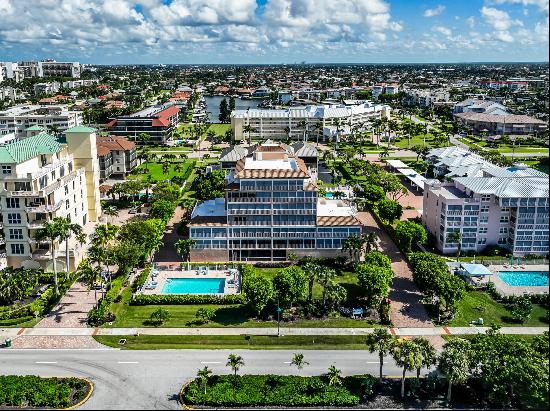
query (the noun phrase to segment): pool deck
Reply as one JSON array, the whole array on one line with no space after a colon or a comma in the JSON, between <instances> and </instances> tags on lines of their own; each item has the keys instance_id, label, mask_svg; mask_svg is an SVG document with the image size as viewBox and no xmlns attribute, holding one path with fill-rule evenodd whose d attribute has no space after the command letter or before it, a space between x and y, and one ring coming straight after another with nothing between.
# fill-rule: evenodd
<instances>
[{"instance_id":1,"label":"pool deck","mask_svg":"<svg viewBox=\"0 0 550 411\"><path fill-rule=\"evenodd\" d=\"M158 283L154 289L149 289L145 288L141 291L145 295L156 295L163 294L162 291L166 283L167 279L186 278L225 278L224 295L237 294L240 292L240 274L237 270L237 275L229 274L229 270L215 270L211 269L207 270L198 270L194 269L190 270L183 270L175 267L172 269L165 269L162 267L158 267L158 275L156 275L155 280ZM232 286L228 280L235 280L236 275L237 286ZM150 282L151 275L147 280L146 284Z\"/></svg>"},{"instance_id":2,"label":"pool deck","mask_svg":"<svg viewBox=\"0 0 550 411\"><path fill-rule=\"evenodd\" d=\"M549 292L549 286L513 286L509 285L502 280L500 278L496 273L503 271L510 272L541 271L549 271L549 266L545 265L524 265L520 266L500 265L492 265L487 268L495 274L491 276L490 281L494 283L495 287L500 294L507 296L513 295L520 296L526 294L541 294Z\"/></svg>"}]
</instances>

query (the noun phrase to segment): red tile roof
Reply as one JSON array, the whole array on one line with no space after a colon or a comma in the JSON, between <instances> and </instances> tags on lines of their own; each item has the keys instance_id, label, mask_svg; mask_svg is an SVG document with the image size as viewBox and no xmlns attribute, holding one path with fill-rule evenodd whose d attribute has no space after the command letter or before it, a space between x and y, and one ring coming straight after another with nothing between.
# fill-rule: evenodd
<instances>
[{"instance_id":1,"label":"red tile roof","mask_svg":"<svg viewBox=\"0 0 550 411\"><path fill-rule=\"evenodd\" d=\"M107 154L111 151L116 151L120 150L123 151L127 151L135 149L135 143L123 137L115 136L98 136L96 142L97 149L99 157Z\"/></svg>"}]
</instances>

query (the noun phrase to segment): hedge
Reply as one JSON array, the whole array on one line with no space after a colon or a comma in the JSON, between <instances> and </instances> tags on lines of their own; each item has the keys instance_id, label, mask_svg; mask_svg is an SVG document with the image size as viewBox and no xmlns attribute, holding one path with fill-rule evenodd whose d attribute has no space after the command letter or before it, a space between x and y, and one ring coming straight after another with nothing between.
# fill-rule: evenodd
<instances>
[{"instance_id":1,"label":"hedge","mask_svg":"<svg viewBox=\"0 0 550 411\"><path fill-rule=\"evenodd\" d=\"M114 317L109 311L111 305L123 287L126 275L121 275L113 280L112 280L110 289L106 292L104 297L100 299L98 307L93 309L89 311L88 316L88 324L93 326L97 326L102 324L108 321L113 321Z\"/></svg>"},{"instance_id":2,"label":"hedge","mask_svg":"<svg viewBox=\"0 0 550 411\"><path fill-rule=\"evenodd\" d=\"M10 375L6 376L0 376L0 408L5 407L23 407L58 408L65 408L77 403L82 400L88 391L88 384L85 380L77 378L43 378L36 376L19 376Z\"/></svg>"},{"instance_id":3,"label":"hedge","mask_svg":"<svg viewBox=\"0 0 550 411\"><path fill-rule=\"evenodd\" d=\"M217 375L210 377L205 396L202 382L198 379L193 380L185 389L183 393L183 400L185 404L197 404L218 407L253 407L272 406L290 407L323 406L353 407L358 405L361 401L363 387L368 386L372 387L376 379L371 375L343 377L341 386L332 386L328 384L327 378L318 376L311 377L268 375L244 375L235 377L231 375Z\"/></svg>"},{"instance_id":4,"label":"hedge","mask_svg":"<svg viewBox=\"0 0 550 411\"><path fill-rule=\"evenodd\" d=\"M130 301L130 305L142 306L147 305L182 305L205 304L217 304L222 305L237 304L241 304L245 303L245 297L241 294L232 294L220 296L216 295L195 295L191 294L183 295L144 295L142 294L137 296Z\"/></svg>"},{"instance_id":5,"label":"hedge","mask_svg":"<svg viewBox=\"0 0 550 411\"><path fill-rule=\"evenodd\" d=\"M140 274L135 279L132 285L132 292L135 292L144 285L151 270L151 266L152 265L148 264L146 266Z\"/></svg>"}]
</instances>

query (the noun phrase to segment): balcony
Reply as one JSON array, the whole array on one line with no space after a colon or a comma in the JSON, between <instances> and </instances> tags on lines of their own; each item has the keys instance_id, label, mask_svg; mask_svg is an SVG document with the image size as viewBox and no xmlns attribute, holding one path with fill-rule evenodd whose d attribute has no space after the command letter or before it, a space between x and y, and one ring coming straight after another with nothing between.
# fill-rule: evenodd
<instances>
[{"instance_id":1,"label":"balcony","mask_svg":"<svg viewBox=\"0 0 550 411\"><path fill-rule=\"evenodd\" d=\"M33 221L27 222L27 228L32 229L36 229L43 228L44 226L45 220L37 220Z\"/></svg>"},{"instance_id":2,"label":"balcony","mask_svg":"<svg viewBox=\"0 0 550 411\"><path fill-rule=\"evenodd\" d=\"M447 211L446 214L448 216L460 216L462 215L462 211Z\"/></svg>"},{"instance_id":3,"label":"balcony","mask_svg":"<svg viewBox=\"0 0 550 411\"><path fill-rule=\"evenodd\" d=\"M271 213L271 209L263 209L259 210L255 209L229 209L227 212L228 215L270 215Z\"/></svg>"},{"instance_id":4,"label":"balcony","mask_svg":"<svg viewBox=\"0 0 550 411\"><path fill-rule=\"evenodd\" d=\"M57 203L53 205L42 205L32 206L26 207L26 211L29 212L40 213L53 212L59 209L63 204L63 200L62 200Z\"/></svg>"}]
</instances>

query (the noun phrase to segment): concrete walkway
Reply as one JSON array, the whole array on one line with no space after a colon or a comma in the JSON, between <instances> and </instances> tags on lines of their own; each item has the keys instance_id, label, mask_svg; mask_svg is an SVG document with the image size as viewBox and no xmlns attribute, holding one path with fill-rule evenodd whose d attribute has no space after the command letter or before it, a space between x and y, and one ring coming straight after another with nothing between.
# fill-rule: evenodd
<instances>
[{"instance_id":1,"label":"concrete walkway","mask_svg":"<svg viewBox=\"0 0 550 411\"><path fill-rule=\"evenodd\" d=\"M175 211L173 216L167 224L166 229L162 238L163 245L155 255L154 260L156 262L169 262L182 261L180 256L177 253L174 245L177 240L183 238L177 232L177 228L183 217L184 213L182 207L178 206Z\"/></svg>"}]
</instances>

